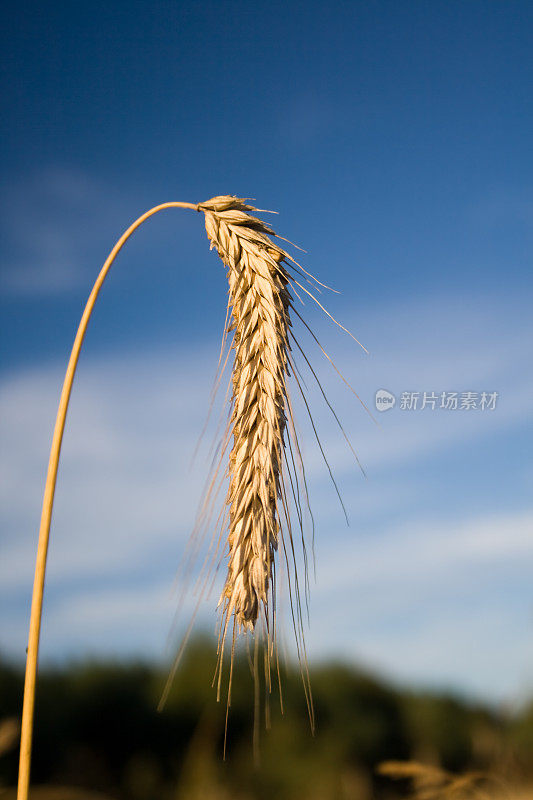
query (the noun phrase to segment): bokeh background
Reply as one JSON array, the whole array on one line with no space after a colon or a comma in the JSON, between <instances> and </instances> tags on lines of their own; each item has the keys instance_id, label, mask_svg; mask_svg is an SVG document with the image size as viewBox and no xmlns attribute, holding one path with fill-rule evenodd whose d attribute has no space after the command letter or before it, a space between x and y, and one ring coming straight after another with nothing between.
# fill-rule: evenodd
<instances>
[{"instance_id":1,"label":"bokeh background","mask_svg":"<svg viewBox=\"0 0 533 800\"><path fill-rule=\"evenodd\" d=\"M301 311L377 421L377 426L300 326L298 335L368 474L365 480L310 376L310 405L350 518L347 526L302 406L299 415L316 529L316 580L312 576L308 654L313 666L338 661L384 683L388 691L452 696L460 704L479 703L499 720L524 713L533 692L533 570L531 310L533 8L529 2L376 2L372 3L94 2L88 4L19 2L6 5L1 35L3 70L0 423L2 432L1 473L0 648L5 665L6 713L16 714L17 671L24 658L37 529L48 452L62 377L82 307L98 270L119 234L144 210L166 200L199 201L225 193L255 198L259 207L279 211L275 229L306 249L302 263L341 294L324 293L320 300L370 351L368 356L309 301ZM193 606L188 599L176 623L176 576L201 497L222 396L197 458L191 462L206 415L225 313L225 269L208 247L200 216L171 210L148 221L120 254L98 302L80 361L65 435L51 539L42 641L42 665L65 677L72 662L139 659L164 674ZM441 392L477 393L478 408L439 409ZM409 737L400 746L373 750L367 761L413 755ZM198 628L213 643L214 597L199 611ZM382 388L396 396L396 406L383 414L375 408L375 393ZM400 407L404 392L421 393L416 410ZM479 408L482 391L498 393L495 408ZM437 408L421 408L423 392L438 394ZM287 770L296 794L301 765ZM361 743L338 758L357 761ZM194 712L215 701L208 689ZM99 774L94 765L67 774ZM96 787L118 787L115 778Z\"/></svg>"}]
</instances>

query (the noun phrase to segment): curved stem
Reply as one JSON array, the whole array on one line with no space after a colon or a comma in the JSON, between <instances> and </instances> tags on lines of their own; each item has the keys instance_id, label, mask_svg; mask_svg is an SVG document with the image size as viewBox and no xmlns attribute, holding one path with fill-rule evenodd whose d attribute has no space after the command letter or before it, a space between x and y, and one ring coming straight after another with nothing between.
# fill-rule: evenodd
<instances>
[{"instance_id":1,"label":"curved stem","mask_svg":"<svg viewBox=\"0 0 533 800\"><path fill-rule=\"evenodd\" d=\"M199 210L196 204L181 202L167 202L150 209L135 221L123 234L112 249L99 274L87 301L76 335L66 372L59 403L50 454L42 508L31 609L23 703L17 800L27 800L29 788L36 680L44 585L49 536L59 459L68 406L74 377L81 348L89 320L102 285L116 256L127 240L144 221L159 211L171 208L180 208Z\"/></svg>"}]
</instances>

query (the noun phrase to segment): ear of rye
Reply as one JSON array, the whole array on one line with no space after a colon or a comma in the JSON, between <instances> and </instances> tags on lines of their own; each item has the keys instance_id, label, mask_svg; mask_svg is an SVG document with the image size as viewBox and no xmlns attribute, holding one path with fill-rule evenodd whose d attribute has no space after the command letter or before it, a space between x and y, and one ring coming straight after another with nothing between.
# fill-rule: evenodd
<instances>
[{"instance_id":1,"label":"ear of rye","mask_svg":"<svg viewBox=\"0 0 533 800\"><path fill-rule=\"evenodd\" d=\"M312 521L305 474L287 382L290 370L310 419L313 431L344 511L344 506L320 441L291 352L289 338L301 352L353 454L357 458L340 422L304 352L292 332L290 313L293 308L293 293L300 299L296 286L309 297L342 329L353 335L332 317L311 292L300 283L293 273L322 285L269 237L277 235L269 225L254 215L257 210L243 199L229 195L215 197L196 207L204 212L207 237L227 268L234 356L231 383L232 391L230 421L223 441L222 452L231 444L228 473L229 483L226 499L227 545L227 572L219 604L222 611L217 664L219 698L226 638L231 625L231 657L228 694L228 709L230 705L234 647L237 632L255 632L259 623L265 646L264 669L267 698L271 684L271 659L277 649L276 618L276 553L280 548L288 587L288 599L311 725L314 729L314 713L307 666L300 587L308 592L307 557L304 533L304 509L308 511ZM300 584L292 517L301 539L304 576ZM304 320L295 312L342 379L355 394ZM258 640L256 636L253 665L257 704L258 658Z\"/></svg>"},{"instance_id":2,"label":"ear of rye","mask_svg":"<svg viewBox=\"0 0 533 800\"><path fill-rule=\"evenodd\" d=\"M288 287L288 277L282 263L286 253L269 238L272 229L249 212L256 210L241 199L223 196L199 205L204 212L207 235L227 268L232 316L234 359L232 378L232 403L230 423L233 443L229 458L229 486L226 501L229 512L227 543L227 575L219 604L223 615L222 642L225 638L231 617L240 631L253 631L261 615L269 632L273 627L274 599L272 595L274 563L281 527L279 508L280 483L286 422L286 380L288 369L288 334L291 297Z\"/></svg>"}]
</instances>

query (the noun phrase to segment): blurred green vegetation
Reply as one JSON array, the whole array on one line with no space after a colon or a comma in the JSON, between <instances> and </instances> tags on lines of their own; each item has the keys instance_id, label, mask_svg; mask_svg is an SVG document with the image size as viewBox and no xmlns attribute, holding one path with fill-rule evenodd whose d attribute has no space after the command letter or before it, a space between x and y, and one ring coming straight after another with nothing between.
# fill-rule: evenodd
<instances>
[{"instance_id":1,"label":"blurred green vegetation","mask_svg":"<svg viewBox=\"0 0 533 800\"><path fill-rule=\"evenodd\" d=\"M164 800L172 798L248 798L285 800L400 797L402 787L375 773L376 764L384 760L415 759L456 772L474 769L508 771L527 780L533 745L533 705L513 717L448 696L401 691L364 672L339 664L323 665L310 670L317 725L315 737L311 735L305 697L298 671L282 670L283 716L280 711L278 690L270 698L270 730L265 730L264 696L260 716L260 764L254 765L252 735L254 725L253 680L246 654L236 656L227 738L227 759L223 759L227 682L219 704L211 684L217 657L211 644L200 638L189 646L163 713L156 710L167 674L145 664L117 663L73 664L60 669L42 669L38 684L34 745L33 782L39 784L80 787L125 800ZM0 664L0 720L20 717L23 671L4 662ZM0 787L15 784L18 754L14 748L0 756Z\"/></svg>"}]
</instances>

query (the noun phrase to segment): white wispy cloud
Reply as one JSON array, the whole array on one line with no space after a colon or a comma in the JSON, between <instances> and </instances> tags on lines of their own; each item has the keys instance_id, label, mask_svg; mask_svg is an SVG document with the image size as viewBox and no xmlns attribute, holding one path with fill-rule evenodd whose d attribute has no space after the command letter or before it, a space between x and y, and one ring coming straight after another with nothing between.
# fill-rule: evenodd
<instances>
[{"instance_id":1,"label":"white wispy cloud","mask_svg":"<svg viewBox=\"0 0 533 800\"><path fill-rule=\"evenodd\" d=\"M15 185L6 186L1 194L3 239L5 251L0 277L0 289L5 296L27 297L60 294L77 287L88 279L94 271L93 257L104 251L116 231L110 230L110 219L124 219L125 200L111 188L81 171L58 166L49 166L38 173L21 178Z\"/></svg>"}]
</instances>

